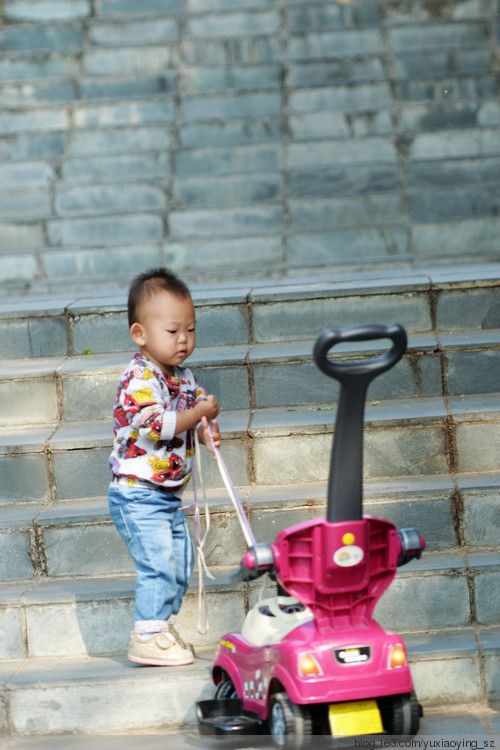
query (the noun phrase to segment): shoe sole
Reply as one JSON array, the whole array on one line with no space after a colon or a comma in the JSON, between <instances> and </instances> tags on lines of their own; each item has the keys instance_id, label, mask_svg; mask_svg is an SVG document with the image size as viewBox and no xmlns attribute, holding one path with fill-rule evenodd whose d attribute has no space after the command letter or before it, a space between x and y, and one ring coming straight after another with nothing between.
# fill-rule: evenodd
<instances>
[{"instance_id":1,"label":"shoe sole","mask_svg":"<svg viewBox=\"0 0 500 750\"><path fill-rule=\"evenodd\" d=\"M134 656L127 655L127 658L130 662L142 665L161 666L182 666L191 664L194 662L194 658L181 660L171 661L147 658L143 658Z\"/></svg>"}]
</instances>

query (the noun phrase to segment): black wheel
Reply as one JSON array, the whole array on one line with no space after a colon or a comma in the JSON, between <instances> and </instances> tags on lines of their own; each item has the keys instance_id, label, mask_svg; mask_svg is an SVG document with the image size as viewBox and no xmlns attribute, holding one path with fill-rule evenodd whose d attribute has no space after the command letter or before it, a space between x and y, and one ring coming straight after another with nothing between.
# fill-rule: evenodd
<instances>
[{"instance_id":1,"label":"black wheel","mask_svg":"<svg viewBox=\"0 0 500 750\"><path fill-rule=\"evenodd\" d=\"M380 701L380 707L384 729L390 734L395 735L413 735L418 732L420 720L421 710L415 692L412 693L386 697Z\"/></svg>"},{"instance_id":2,"label":"black wheel","mask_svg":"<svg viewBox=\"0 0 500 750\"><path fill-rule=\"evenodd\" d=\"M300 750L308 746L312 732L312 720L307 708L299 706L291 701L285 692L274 694L271 698L269 708L269 725L275 746L289 750Z\"/></svg>"},{"instance_id":3,"label":"black wheel","mask_svg":"<svg viewBox=\"0 0 500 750\"><path fill-rule=\"evenodd\" d=\"M230 678L226 674L220 682L219 682L214 691L214 699L232 699L237 697L236 690Z\"/></svg>"}]
</instances>

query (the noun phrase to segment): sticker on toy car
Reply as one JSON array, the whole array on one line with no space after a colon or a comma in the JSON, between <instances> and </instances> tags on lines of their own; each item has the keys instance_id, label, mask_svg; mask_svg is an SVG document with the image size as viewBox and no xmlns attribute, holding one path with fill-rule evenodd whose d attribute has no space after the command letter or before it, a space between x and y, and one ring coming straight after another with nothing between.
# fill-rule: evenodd
<instances>
[{"instance_id":1,"label":"sticker on toy car","mask_svg":"<svg viewBox=\"0 0 500 750\"><path fill-rule=\"evenodd\" d=\"M339 649L335 649L334 653L336 661L340 664L344 665L361 664L370 661L371 651L369 646L357 646L355 647L348 647Z\"/></svg>"},{"instance_id":2,"label":"sticker on toy car","mask_svg":"<svg viewBox=\"0 0 500 750\"><path fill-rule=\"evenodd\" d=\"M351 567L360 563L364 557L364 552L358 545L347 545L338 549L334 554L333 559L336 564L341 567Z\"/></svg>"}]
</instances>

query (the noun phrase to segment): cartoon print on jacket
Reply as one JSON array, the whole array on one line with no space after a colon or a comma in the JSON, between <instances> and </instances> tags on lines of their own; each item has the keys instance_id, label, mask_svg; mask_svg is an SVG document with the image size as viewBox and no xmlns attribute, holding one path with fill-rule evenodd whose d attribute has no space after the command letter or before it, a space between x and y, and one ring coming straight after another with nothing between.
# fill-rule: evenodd
<instances>
[{"instance_id":1,"label":"cartoon print on jacket","mask_svg":"<svg viewBox=\"0 0 500 750\"><path fill-rule=\"evenodd\" d=\"M124 442L123 440L118 441L120 444L118 450L119 455L123 458L134 458L138 456L144 455L148 452L144 449L139 447L136 442L140 432L136 431L131 432L128 440Z\"/></svg>"},{"instance_id":2,"label":"cartoon print on jacket","mask_svg":"<svg viewBox=\"0 0 500 750\"><path fill-rule=\"evenodd\" d=\"M163 483L169 479L178 479L182 474L184 466L181 458L177 454L172 453L169 458L160 459L156 456L149 456L148 461L154 470L154 474L151 476L151 480L159 483Z\"/></svg>"},{"instance_id":3,"label":"cartoon print on jacket","mask_svg":"<svg viewBox=\"0 0 500 750\"><path fill-rule=\"evenodd\" d=\"M139 352L133 358L125 370L118 387L113 415L115 439L113 452L110 457L110 468L113 474L127 477L132 483L134 479L153 483L163 487L178 491L188 482L191 474L194 449L194 433L192 429L175 435L175 419L166 413L183 411L194 406L197 400L203 396L191 371L185 367L175 368L173 376L168 376Z\"/></svg>"},{"instance_id":4,"label":"cartoon print on jacket","mask_svg":"<svg viewBox=\"0 0 500 750\"><path fill-rule=\"evenodd\" d=\"M128 413L133 414L139 412L142 408L155 405L156 401L151 388L144 388L132 394L125 393L124 400L124 408Z\"/></svg>"}]
</instances>

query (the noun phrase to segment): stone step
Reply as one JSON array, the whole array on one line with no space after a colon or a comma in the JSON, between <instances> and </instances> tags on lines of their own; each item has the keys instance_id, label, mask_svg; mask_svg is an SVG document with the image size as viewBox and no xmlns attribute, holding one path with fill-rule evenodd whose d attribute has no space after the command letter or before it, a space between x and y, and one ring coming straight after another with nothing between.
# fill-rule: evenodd
<instances>
[{"instance_id":1,"label":"stone step","mask_svg":"<svg viewBox=\"0 0 500 750\"><path fill-rule=\"evenodd\" d=\"M206 390L217 395L222 410L248 409L308 405L329 400L337 402L339 386L333 381L327 381L314 363L312 354L314 341L305 341L219 347L199 347L187 363ZM120 353L110 354L90 354L79 356L5 360L0 365L0 392L4 405L0 419L3 426L69 422L104 418L112 414L117 385L130 354ZM382 379L376 380L370 388L369 395L370 400L495 392L498 387L497 371L500 354L500 330L493 329L456 334L410 334L407 354L397 366ZM339 359L368 357L381 351L377 345L363 345L336 348L336 354Z\"/></svg>"},{"instance_id":2,"label":"stone step","mask_svg":"<svg viewBox=\"0 0 500 750\"><path fill-rule=\"evenodd\" d=\"M104 254L110 279L117 266L124 280L135 243L149 243L154 257L181 258L183 267L190 267L186 255L198 255L202 241L211 243L208 253L227 251L242 242L239 256L253 250L263 241L255 261L268 271L286 263L280 238L284 231L290 241L287 262L296 265L345 259L346 247L353 262L386 262L396 247L399 263L415 256L424 261L435 254L437 242L441 258L458 253L463 260L494 258L494 239L498 232L497 204L490 190L469 187L467 194L448 190L436 195L427 183L408 196L408 220L412 223L413 251L403 217L397 154L379 164L359 163L360 141L351 141L352 149L340 140L333 150L339 152L331 163L333 141L299 142L291 148L287 178L287 200L290 223L284 224L281 208L281 148L278 143L251 149L259 160L276 164L272 173L246 175L240 160L246 155L231 149L185 151L178 154L172 175L170 152L117 154L61 159L62 184L58 180L53 162L26 162L5 165L1 171L7 182L25 190L5 201L5 220L0 222L0 238L3 249L0 266L5 284L36 277L42 267L44 279L77 277L83 267L91 278ZM413 139L416 160L440 159L445 175L450 161L441 159L445 147L449 156L470 163L457 171L467 174L473 161L491 147L490 156L498 156L498 131L490 129L481 133L432 133ZM163 116L157 107L144 104L144 123L157 123ZM379 158L384 144L367 139L365 146ZM169 218L169 246L164 231L165 211ZM323 197L335 183L335 196L326 201ZM166 209L166 196L171 190L175 201ZM445 231L450 244L441 241ZM350 154L359 154L354 164ZM118 262L128 256L125 266ZM14 127L10 119L5 128ZM112 253L102 252L110 246Z\"/></svg>"},{"instance_id":3,"label":"stone step","mask_svg":"<svg viewBox=\"0 0 500 750\"><path fill-rule=\"evenodd\" d=\"M33 50L32 54L4 52L0 64L0 109L2 113L3 137L37 132L39 124L53 131L74 131L65 154L71 153L72 139L82 137L81 129L131 127L130 117L134 115L138 126L172 124L178 115L185 126L179 136L180 150L234 146L264 141L280 143L279 123L284 71L289 72L287 115L293 147L294 141L328 139L334 144L336 140L378 138L383 144L385 136L416 135L424 132L486 130L498 127L498 84L488 58L492 50L483 50L484 63L480 69L468 71L463 57L461 70L433 70L428 64L428 56L411 54L402 64L395 58L395 74L387 71L376 56L344 63L332 80L334 61L330 61L330 77L321 72L329 63L324 61L294 60L280 52L262 61L213 61L195 61L181 69L179 60L169 61L168 44L159 46L77 50L72 55L53 48ZM406 64L428 66L412 76L404 71ZM174 103L180 81L182 85L181 107L177 116ZM229 39L210 44L219 45L224 57ZM410 138L403 153L407 159L413 149ZM216 128L214 119L228 121L225 128ZM369 155L369 160L382 161L380 153ZM245 127L245 119L249 114L256 120ZM250 40L230 40L237 46ZM217 106L224 110L209 117ZM385 157L391 152L387 144L384 150ZM51 29L51 44L57 30Z\"/></svg>"},{"instance_id":4,"label":"stone step","mask_svg":"<svg viewBox=\"0 0 500 750\"><path fill-rule=\"evenodd\" d=\"M136 250L146 243L149 257L189 270L204 251L207 266L221 258L226 272L242 263L249 272L252 264L270 275L312 264L426 263L428 259L496 260L496 241L500 224L495 189L498 171L486 163L498 160L500 115L494 57L494 9L473 2L419 4L354 2L347 7L298 3L279 9L267 3L236 5L216 0L209 8L155 0L136 6L129 0L78 1L10 0L2 5L0 80L1 183L20 194L2 196L0 278L10 292L24 287L51 290L51 284L118 277L125 283L132 273ZM437 185L457 172L445 191Z\"/></svg>"},{"instance_id":5,"label":"stone step","mask_svg":"<svg viewBox=\"0 0 500 750\"><path fill-rule=\"evenodd\" d=\"M498 82L489 68L455 71L411 70L422 58L396 60L394 74L384 73L378 57L357 60L347 81L339 76L327 86L320 78L316 80L306 66L277 58L258 66L232 64L230 76L219 67L193 66L180 72L176 61L168 68L173 56L166 45L145 47L85 48L72 54L51 56L50 61L39 62L41 50L33 50L32 55L5 52L0 67L0 111L17 111L74 105L80 113L83 105L105 101L110 107L115 102L164 99L178 94L181 80L185 97L185 109L196 108L192 97L277 91L282 87L283 66L290 68L291 91L289 116L293 135L300 139L301 133L332 138L379 136L394 133L390 115L396 114L398 104L401 110L400 128L409 130L413 118L419 118L419 125L425 130L494 124L491 117L495 110ZM330 117L331 130L322 126L315 114L320 105L333 111ZM182 137L181 144L188 147L196 129ZM444 100L450 105L447 113L442 112ZM368 110L374 115L369 121L364 114ZM277 116L272 111L261 115ZM27 84L28 71L32 76ZM486 61L486 47L482 54Z\"/></svg>"},{"instance_id":6,"label":"stone step","mask_svg":"<svg viewBox=\"0 0 500 750\"><path fill-rule=\"evenodd\" d=\"M328 217L328 207L314 202L302 228L297 232L278 226L262 235L258 227L270 217L279 223L274 207L251 207L181 211L177 213L179 233L169 239L158 235L159 216L141 213L128 217L121 214L84 220L77 226L85 242L80 245L80 234L75 234L76 224L70 219L57 221L52 228L58 242L74 240L75 245L46 245L43 222L3 224L5 253L0 254L0 268L2 275L2 294L24 294L28 292L51 294L70 290L92 292L118 283L124 288L138 269L133 259L144 250L145 265L170 265L189 281L202 282L221 279L275 277L306 277L317 273L322 267L334 264L340 271L411 270L439 262L452 262L458 259L462 265L497 263L495 243L500 227L500 220L490 217L423 224L414 227L413 236L418 247L411 251L407 231L399 225L383 227L357 226L359 215L353 219L353 225L344 228L321 225L323 221L317 211ZM280 236L281 228L286 232L289 254L284 253ZM216 238L219 225L232 227L227 236ZM200 257L200 251L208 266L193 265ZM358 199L352 206L363 213L365 208ZM241 261L239 267L229 262L233 255ZM123 239L119 246L113 244L118 233ZM134 244L129 244L132 236L136 238Z\"/></svg>"},{"instance_id":7,"label":"stone step","mask_svg":"<svg viewBox=\"0 0 500 750\"><path fill-rule=\"evenodd\" d=\"M3 166L1 175L16 188L28 190L55 184L62 187L101 183L135 183L172 179L176 187L173 208L210 205L209 184L218 185L221 195L211 196L212 203L221 204L223 186L238 177L251 180L254 173L268 173L268 179L282 171L290 191L287 195L296 225L307 207L297 203L298 198L323 199L333 187L332 198L384 192L399 194L403 189L397 169L399 157L405 158L405 168L412 183L421 162L432 162L439 178L441 171L459 170L464 160L463 172L472 166L467 160L475 159L479 171L487 169L483 159L498 159L498 133L500 110L495 101L485 101L473 116L486 124L452 125L435 105L422 104L404 105L400 134L387 130L350 133L340 127L348 115L339 110L337 132L321 131L315 119L326 116L324 112L298 115L292 117L293 139L287 150L287 168L283 169L283 145L273 136L237 138L237 130L245 121L232 117L234 133L231 142L210 143L210 125L186 113L179 116L186 142L174 153L172 172L169 165L175 121L174 100L157 98L89 103L78 102L72 105L0 112L3 151L12 162ZM250 204L258 198L267 203L270 199L282 200L276 184L262 182L244 191L238 183L240 198ZM262 128L269 126L274 131L279 112L269 110L258 117ZM114 139L114 144L107 154L99 157L105 143ZM386 214L379 217L378 224L389 218L389 202L386 198ZM138 133L130 133L130 120L137 120ZM143 174L136 165L140 155L145 164ZM407 141L403 156L398 139ZM422 218L413 210L411 218L421 222ZM426 127L425 123L435 118L435 127ZM432 191L432 180L422 186ZM460 161L456 166L450 160L450 156ZM384 208L384 202L379 198L377 206ZM127 142L132 144L134 150L127 150ZM208 104L202 100L199 105L207 108ZM197 176L204 180L197 186Z\"/></svg>"},{"instance_id":8,"label":"stone step","mask_svg":"<svg viewBox=\"0 0 500 750\"><path fill-rule=\"evenodd\" d=\"M339 327L374 320L382 324L396 321L404 325L409 334L430 333L435 329L443 333L460 333L464 331L500 329L497 300L499 266L496 262L467 266L432 266L415 269L383 269L358 272L351 270L338 275L332 266L327 267L320 278L314 274L300 281L291 278L255 280L228 280L211 285L192 283L192 292L198 315L197 340L199 347L221 347L245 344L278 344L282 342L307 342L315 339L324 328ZM98 354L131 350L126 313L126 290L118 286L96 290L93 294L68 289L57 295L52 294L5 296L0 301L0 341L5 359L83 354L88 351Z\"/></svg>"},{"instance_id":9,"label":"stone step","mask_svg":"<svg viewBox=\"0 0 500 750\"><path fill-rule=\"evenodd\" d=\"M185 10L182 3L160 4L156 0L131 7L130 0L101 2L93 11L90 2L56 3L14 1L5 3L3 14L8 23L1 41L6 49L27 49L30 43L49 46L51 36L41 34L49 26L57 31L52 42L55 48L70 46L81 49L86 42L96 46L110 47L123 45L144 46L162 42L174 44L185 38L201 43L216 42L227 37L246 38L271 36L281 27L281 20L277 9L268 10L265 5L250 7L228 7L226 3L212 3L208 10L202 5L190 7L189 22L181 29L180 18ZM477 4L457 3L458 8L448 11L444 3L435 2L436 12L430 12L422 2L410 10L402 3L384 3L366 8L360 3L355 3L348 9L309 7L291 7L286 9L286 27L291 36L298 35L295 54L314 53L317 32L337 34L342 30L346 37L336 54L340 57L358 57L361 49L366 54L379 54L383 46L382 38L369 27L386 26L389 30L389 43L394 55L427 49L453 49L474 41L478 47L488 46L489 38L487 22L489 15ZM38 26L41 39L30 39L31 24ZM356 36L365 40L357 49L351 37ZM74 35L68 40L65 36L71 29Z\"/></svg>"},{"instance_id":10,"label":"stone step","mask_svg":"<svg viewBox=\"0 0 500 750\"><path fill-rule=\"evenodd\" d=\"M70 733L89 735L145 731L173 731L196 726L194 702L212 696L209 670L214 655L213 648L201 649L193 665L165 670L133 666L122 656L11 660L0 662L0 677L2 708L0 729L4 734L17 735L42 735ZM499 699L498 668L500 633L498 629L467 629L405 637L416 691L425 713L422 729L427 726L435 708L445 709L448 717L456 704L477 706L480 715L480 706ZM477 728L468 726L474 735Z\"/></svg>"},{"instance_id":11,"label":"stone step","mask_svg":"<svg viewBox=\"0 0 500 750\"><path fill-rule=\"evenodd\" d=\"M89 577L82 575L78 578L37 579L0 585L0 599L3 615L1 659L58 657L117 653L126 650L133 619L135 575ZM376 607L374 616L384 627L421 635L431 631L439 634L446 628L499 627L498 598L490 594L498 588L500 577L500 558L498 551L468 552L463 550L449 553L428 552L418 561L398 570L396 578ZM215 580L206 580L206 604L209 626L208 633L201 635L197 629L198 611L198 589L196 575L186 596L176 625L186 641L198 646L209 645L222 637L228 630L240 628L245 612L260 596L263 583L234 585L229 582L228 573L236 567L215 569ZM273 595L274 587L270 583L266 595Z\"/></svg>"},{"instance_id":12,"label":"stone step","mask_svg":"<svg viewBox=\"0 0 500 750\"><path fill-rule=\"evenodd\" d=\"M0 286L2 298L24 297L27 293L34 297L47 296L64 297L70 292L80 295L94 295L101 290L124 289L138 271L134 259L140 251L146 266L168 265L190 283L195 284L242 281L260 283L263 277L277 281L301 278L303 283L316 276L321 270L334 264L339 274L390 273L396 270L414 272L416 268L427 268L437 263L432 251L443 230L453 235L453 251L447 244L440 247L439 262L451 262L459 257L462 266L495 265L497 261L492 238L498 234L500 223L495 220L483 220L456 222L442 226L428 225L421 234L426 248L421 258L415 258L412 253L401 250L396 257L390 257L385 242L401 236L399 228L395 233L366 228L341 232L335 237L330 234L310 235L296 242L290 235L290 254L285 256L280 238L274 237L246 237L200 240L189 238L174 242L143 242L140 246L123 243L119 246L42 248L0 254L0 266L3 282ZM192 261L199 259L202 249L208 266L193 265ZM238 259L238 266L233 265L232 256ZM118 267L121 274L114 273Z\"/></svg>"},{"instance_id":13,"label":"stone step","mask_svg":"<svg viewBox=\"0 0 500 750\"><path fill-rule=\"evenodd\" d=\"M68 659L33 660L2 662L0 669L2 689L2 730L4 734L23 735L60 734L66 732L80 734L121 733L133 730L177 729L184 726L195 724L194 701L211 695L207 671L213 657L211 650L198 658L193 665L166 670L136 669L122 656Z\"/></svg>"},{"instance_id":14,"label":"stone step","mask_svg":"<svg viewBox=\"0 0 500 750\"><path fill-rule=\"evenodd\" d=\"M170 750L190 750L196 742L200 743L200 737L197 727L188 724L183 728L172 729L166 728L147 730L128 730L126 735L81 735L76 739L73 733L13 736L8 738L8 750L29 750L35 746L38 750L60 750L71 744L81 750L87 750L97 744L103 750L127 750L135 747L140 734L142 745L151 750L162 750L167 740ZM421 719L418 740L424 742L450 742L453 735L478 744L483 742L494 743L500 721L500 711L497 704L490 705L474 702L463 705L427 705L424 715ZM271 747L272 738L264 738L264 747ZM243 742L249 743L247 739L240 741L240 747L244 747Z\"/></svg>"},{"instance_id":15,"label":"stone step","mask_svg":"<svg viewBox=\"0 0 500 750\"><path fill-rule=\"evenodd\" d=\"M1 659L65 657L119 653L127 650L130 631L133 626L135 575L89 577L82 575L78 578L59 578L51 580L25 581L0 586L0 599L3 615ZM185 641L200 647L213 644L229 629L240 629L245 613L246 593L237 585L229 584L227 571L214 571L215 581L207 580L205 604L209 619L209 630L204 636L197 630L198 614L198 574L193 575L192 585L184 598L182 612L177 623Z\"/></svg>"},{"instance_id":16,"label":"stone step","mask_svg":"<svg viewBox=\"0 0 500 750\"><path fill-rule=\"evenodd\" d=\"M290 265L309 262L329 261L325 245L330 235L344 243L344 253L332 247L339 260L345 259L345 242L349 244L357 261L384 258L391 243L397 244L401 261L406 259L406 230L395 212L400 204L401 183L397 164L348 164L325 166L324 146L330 144L305 144L307 159L286 175L286 189L291 225L285 228L279 209L283 198L279 145L265 146L250 151L262 162L247 173L235 148L224 152L189 151L179 154L171 174L169 150L59 158L62 179L56 176L56 165L47 160L10 162L0 168L3 185L0 225L4 259L14 250L51 257L49 252L110 246L116 251L121 243L133 248L134 243L165 243L161 220L168 210L172 241L191 243L216 236L215 218L225 218L222 242L237 237L248 246L251 235L262 235L272 251L270 261L281 262L274 236L283 230L289 235L291 246ZM451 169L447 161L431 168L437 173L435 189L429 188L429 164L424 163L408 169L408 180L416 186L408 192L408 216L414 227L415 239L425 260L427 235L446 223L454 233L468 228L468 234L483 235L483 246L476 247L479 254L488 252L488 234L496 226L497 206L490 192L498 181L494 175L497 157L474 164L469 153ZM466 190L442 190L443 182L466 179L473 168L476 181L482 174L487 185L470 184ZM314 167L314 151L324 168L319 174ZM455 246L467 251L470 235ZM264 174L269 159L276 161L275 168ZM251 215L256 225L251 229L244 225ZM345 156L348 151L345 141L337 145ZM174 197L167 208L167 195L170 191ZM386 226L388 235L380 235L381 226ZM331 193L334 184L328 207L324 195ZM156 140L156 129L147 136ZM442 147L437 140L430 149ZM360 255L361 244L368 248ZM352 142L358 152L361 144ZM58 274L64 274L64 261ZM227 167L227 157L234 163ZM169 251L175 258L175 247Z\"/></svg>"},{"instance_id":17,"label":"stone step","mask_svg":"<svg viewBox=\"0 0 500 750\"><path fill-rule=\"evenodd\" d=\"M99 168L98 155L107 155L98 173L112 181L124 182L124 168L120 169L119 154L168 154L174 143L172 112L167 99L151 97L147 99L87 103L78 102L68 108L39 108L24 112L18 109L2 115L2 155L9 164L3 166L1 177L18 188L34 189L40 186L41 178L36 176L37 163L41 161L46 173L44 187L54 181L63 186L86 182L82 159L92 157L91 165L95 174ZM380 118L365 124L361 114L333 110L322 130L319 117L325 118L325 112L311 111L289 117L297 147L294 165L288 164L286 175L295 198L302 196L321 197L325 187L331 187L335 178L335 190L358 192L365 186L400 188L393 157L382 159L380 154L372 154L368 164L359 163L360 157L355 157L347 174L345 165L349 152L325 160L325 141L339 153L348 145L359 149L366 139L379 138L379 143L387 143L386 153L396 135ZM172 177L183 187L183 180L196 179L197 175L227 177L269 170L280 171L282 150L279 140L279 116L262 114L250 125L246 119L231 118L224 126L208 121L183 122L179 149L174 153L175 167ZM494 101L485 101L482 106L484 125L474 128L472 121L466 126L457 122L455 127L429 105L394 105L395 111L403 108L408 139L405 167L410 188L416 184L416 176L422 176L426 168L439 180L442 174L461 171L476 183L478 174L487 171L491 160L498 154L496 107ZM320 141L317 159L323 156L321 166L298 160L309 143L313 144ZM129 159L130 177L138 181L151 177L152 167L143 175L132 169L134 163ZM427 177L423 187L430 190L439 186ZM61 160L65 171L55 173L51 170ZM355 130L347 128L348 117L353 119ZM130 119L137 119L137 128L131 128ZM385 120L391 116L391 109L385 109ZM432 127L426 125L427 120L435 122ZM385 161L384 170L377 162ZM318 181L312 179L314 170Z\"/></svg>"},{"instance_id":18,"label":"stone step","mask_svg":"<svg viewBox=\"0 0 500 750\"><path fill-rule=\"evenodd\" d=\"M46 575L50 577L133 573L132 564L111 522L105 496L53 503L49 505L37 503L3 504L0 517L0 541L3 563L0 567L0 580L7 581ZM365 492L365 512L387 517L399 526L411 524L419 528L431 550L452 548L462 541L471 546L494 544L490 524L494 519L494 499L498 481L496 475L479 475L485 484L479 484L475 503L470 496L480 479L475 475L460 475L455 484L447 474L433 477L400 478L381 482L369 482ZM258 539L271 543L277 530L325 513L326 491L324 482L305 485L256 487L239 487L238 492ZM210 511L210 531L204 550L209 565L239 564L244 542L236 516L225 490L206 490ZM462 519L456 518L457 495L465 506ZM193 491L187 489L183 505L190 506L194 500ZM194 538L193 510L186 510ZM199 487L198 502L203 509L203 495Z\"/></svg>"},{"instance_id":19,"label":"stone step","mask_svg":"<svg viewBox=\"0 0 500 750\"><path fill-rule=\"evenodd\" d=\"M365 424L364 474L366 479L442 474L449 470L461 472L491 472L498 468L498 424L500 417L498 392L465 396L434 397L373 401L368 405ZM112 440L112 420L98 420L34 426L28 433L22 428L11 427L0 429L0 474L3 491L2 502L43 502L102 495L109 481L108 461ZM219 418L224 444L224 457L233 480L237 486L305 483L325 480L328 476L335 409L330 404L262 409L252 414L245 410L222 412ZM219 488L223 486L215 463L205 450L202 457L206 487Z\"/></svg>"},{"instance_id":20,"label":"stone step","mask_svg":"<svg viewBox=\"0 0 500 750\"><path fill-rule=\"evenodd\" d=\"M110 519L105 496L57 502L50 504L30 503L4 504L0 511L0 546L1 550L0 581L11 582L21 579L35 579L40 576L52 579L71 576L124 575L133 573L133 565ZM364 493L364 512L386 518L398 527L413 526L425 537L428 551L463 549L469 552L485 552L495 547L498 516L497 499L500 479L497 473L482 474L472 473L423 477L397 477L392 479L366 482ZM326 499L325 482L307 484L241 487L238 491L257 539L271 544L280 529L324 515ZM245 543L235 512L224 490L206 490L210 512L210 530L205 543L204 552L208 565L217 568L224 565L238 566ZM187 490L184 503L193 538L195 532L192 490ZM205 527L203 495L199 487L198 500L201 508L203 534Z\"/></svg>"}]
</instances>

